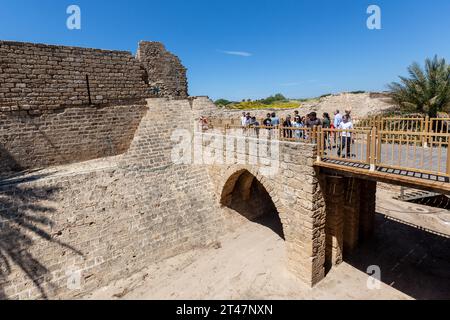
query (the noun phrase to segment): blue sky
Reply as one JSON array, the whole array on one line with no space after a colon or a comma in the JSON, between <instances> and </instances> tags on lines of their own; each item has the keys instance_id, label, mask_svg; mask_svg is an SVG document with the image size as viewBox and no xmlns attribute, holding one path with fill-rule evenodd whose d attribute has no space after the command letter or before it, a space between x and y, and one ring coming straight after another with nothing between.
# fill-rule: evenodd
<instances>
[{"instance_id":1,"label":"blue sky","mask_svg":"<svg viewBox=\"0 0 450 320\"><path fill-rule=\"evenodd\" d=\"M437 54L450 60L450 0L371 0L259 0L148 0L142 1L66 0L0 0L0 39L111 49L117 49L135 52L139 40L151 40L163 42L169 50L178 55L187 68L191 95L207 95L215 99L223 97L234 100L261 98L279 92L293 98L318 96L325 93L360 90L385 90L387 84L406 72L406 67L413 61L423 62L425 58ZM71 30L66 29L66 8L72 4L80 6L82 15L82 30ZM366 27L367 7L372 4L380 6L382 13L382 30L370 30Z\"/></svg>"}]
</instances>

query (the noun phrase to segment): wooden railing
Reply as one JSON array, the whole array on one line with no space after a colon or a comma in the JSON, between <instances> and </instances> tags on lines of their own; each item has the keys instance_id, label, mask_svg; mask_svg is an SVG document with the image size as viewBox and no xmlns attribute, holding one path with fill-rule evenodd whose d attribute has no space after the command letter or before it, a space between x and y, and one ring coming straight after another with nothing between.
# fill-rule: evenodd
<instances>
[{"instance_id":1,"label":"wooden railing","mask_svg":"<svg viewBox=\"0 0 450 320\"><path fill-rule=\"evenodd\" d=\"M352 119L355 129L371 129L375 127L380 131L422 132L431 133L450 133L450 117L440 117L434 118L418 116L402 117L392 117L374 116L376 117L360 118L354 118ZM241 127L241 119L212 119L211 123L213 127L219 127L230 126ZM258 119L259 123L263 123L263 119ZM284 119L280 119L281 123L283 123Z\"/></svg>"},{"instance_id":2,"label":"wooden railing","mask_svg":"<svg viewBox=\"0 0 450 320\"><path fill-rule=\"evenodd\" d=\"M450 118L448 117L433 118L427 117L418 117L375 117L359 119L354 119L353 121L355 128L371 128L376 127L380 131L391 131L431 133L450 133Z\"/></svg>"},{"instance_id":3,"label":"wooden railing","mask_svg":"<svg viewBox=\"0 0 450 320\"><path fill-rule=\"evenodd\" d=\"M321 136L318 140L319 157L322 159L342 160L344 159L348 162L352 162L366 164L370 164L372 154L370 149L372 141L372 130L359 129L349 130L345 130L323 129L319 128L317 132Z\"/></svg>"},{"instance_id":4,"label":"wooden railing","mask_svg":"<svg viewBox=\"0 0 450 320\"><path fill-rule=\"evenodd\" d=\"M434 175L450 176L450 150L449 145L450 135L445 133L406 132L381 131L377 133L377 165L384 167Z\"/></svg>"},{"instance_id":5,"label":"wooden railing","mask_svg":"<svg viewBox=\"0 0 450 320\"><path fill-rule=\"evenodd\" d=\"M399 130L380 130L376 127L368 128L358 128L350 130L325 129L320 127L308 128L287 127L279 126L268 127L262 126L252 126L244 127L237 125L226 125L222 128L224 134L233 136L274 139L281 141L317 144L318 152L318 161L334 160L335 162L360 165L372 171L384 169L401 171L414 178L416 174L450 178L450 132L436 133L429 130L425 131ZM408 123L408 128L416 129L423 126L422 119ZM394 126L390 127L383 126L384 129L394 128Z\"/></svg>"},{"instance_id":6,"label":"wooden railing","mask_svg":"<svg viewBox=\"0 0 450 320\"><path fill-rule=\"evenodd\" d=\"M322 137L319 144L319 161L328 159L333 160L346 160L344 162L365 164L372 171L383 168L405 171L409 175L413 177L415 173L446 177L450 177L450 134L446 133L415 132L409 131L379 131L375 126L370 130L364 129L346 130L348 131L324 129L319 130ZM331 148L327 147L326 142L326 136L331 136Z\"/></svg>"},{"instance_id":7,"label":"wooden railing","mask_svg":"<svg viewBox=\"0 0 450 320\"><path fill-rule=\"evenodd\" d=\"M313 129L305 128L286 127L278 126L248 126L244 127L236 125L225 125L224 130L225 134L229 135L233 135L257 138L263 138L274 139L282 141L300 142L307 143L315 143L315 139L317 135Z\"/></svg>"}]
</instances>

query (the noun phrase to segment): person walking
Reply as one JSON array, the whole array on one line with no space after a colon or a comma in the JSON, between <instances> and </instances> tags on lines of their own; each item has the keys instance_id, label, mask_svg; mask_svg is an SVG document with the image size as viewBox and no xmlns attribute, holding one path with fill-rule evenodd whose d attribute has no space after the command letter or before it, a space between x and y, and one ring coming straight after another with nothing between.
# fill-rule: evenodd
<instances>
[{"instance_id":1,"label":"person walking","mask_svg":"<svg viewBox=\"0 0 450 320\"><path fill-rule=\"evenodd\" d=\"M247 115L244 111L242 114L241 121L241 126L244 128L246 126L247 122Z\"/></svg>"},{"instance_id":2,"label":"person walking","mask_svg":"<svg viewBox=\"0 0 450 320\"><path fill-rule=\"evenodd\" d=\"M251 118L250 127L253 131L256 136L257 137L259 138L260 123L258 122L256 117L253 117Z\"/></svg>"},{"instance_id":3,"label":"person walking","mask_svg":"<svg viewBox=\"0 0 450 320\"><path fill-rule=\"evenodd\" d=\"M302 121L300 116L296 116L294 119L293 126L294 128L298 128L299 129L304 128L304 125ZM304 136L303 130L295 130L294 133L294 138L299 140L303 138Z\"/></svg>"},{"instance_id":4,"label":"person walking","mask_svg":"<svg viewBox=\"0 0 450 320\"><path fill-rule=\"evenodd\" d=\"M285 138L292 139L293 135L293 130L291 129L290 128L294 127L293 126L290 115L288 115L286 119L283 123L283 127L285 128L283 132L284 139Z\"/></svg>"},{"instance_id":5,"label":"person walking","mask_svg":"<svg viewBox=\"0 0 450 320\"><path fill-rule=\"evenodd\" d=\"M338 130L342 130L341 141L338 151L338 156L340 157L349 158L351 157L351 153L352 133L348 130L353 130L353 124L350 119L346 114L343 118ZM343 155L343 151L345 151L345 155Z\"/></svg>"},{"instance_id":6,"label":"person walking","mask_svg":"<svg viewBox=\"0 0 450 320\"><path fill-rule=\"evenodd\" d=\"M271 138L272 136L272 124L271 115L269 112L263 122L263 126L267 129L267 134L268 138Z\"/></svg>"},{"instance_id":7,"label":"person walking","mask_svg":"<svg viewBox=\"0 0 450 320\"><path fill-rule=\"evenodd\" d=\"M250 126L252 118L251 114L249 113L247 113L246 117L246 121L245 125L246 127Z\"/></svg>"},{"instance_id":8,"label":"person walking","mask_svg":"<svg viewBox=\"0 0 450 320\"><path fill-rule=\"evenodd\" d=\"M311 112L307 118L306 123L306 127L311 129L315 127L321 126L322 125L322 121L317 117L317 113L316 112Z\"/></svg>"},{"instance_id":9,"label":"person walking","mask_svg":"<svg viewBox=\"0 0 450 320\"><path fill-rule=\"evenodd\" d=\"M331 129L335 129L333 130L333 134L334 145L336 145L333 147L334 149L338 142L336 138L340 135L334 131L335 130L337 130L342 122L342 115L340 114L340 110L336 110L334 114L333 128Z\"/></svg>"},{"instance_id":10,"label":"person walking","mask_svg":"<svg viewBox=\"0 0 450 320\"><path fill-rule=\"evenodd\" d=\"M323 144L324 149L331 149L330 133L329 129L331 128L331 119L328 113L324 112L326 113L323 113L322 126L323 129L325 129L324 134L324 146Z\"/></svg>"},{"instance_id":11,"label":"person walking","mask_svg":"<svg viewBox=\"0 0 450 320\"><path fill-rule=\"evenodd\" d=\"M338 129L342 121L342 115L341 115L339 110L336 110L334 114L334 128Z\"/></svg>"},{"instance_id":12,"label":"person walking","mask_svg":"<svg viewBox=\"0 0 450 320\"><path fill-rule=\"evenodd\" d=\"M280 125L280 121L279 116L278 118L276 114L274 111L271 115L271 120L272 126L278 126Z\"/></svg>"},{"instance_id":13,"label":"person walking","mask_svg":"<svg viewBox=\"0 0 450 320\"><path fill-rule=\"evenodd\" d=\"M266 118L263 122L263 125L266 127L271 127L272 125L271 114L269 113Z\"/></svg>"},{"instance_id":14,"label":"person walking","mask_svg":"<svg viewBox=\"0 0 450 320\"><path fill-rule=\"evenodd\" d=\"M324 114L323 112L322 127L328 129L331 127L331 119L328 113L325 112Z\"/></svg>"}]
</instances>

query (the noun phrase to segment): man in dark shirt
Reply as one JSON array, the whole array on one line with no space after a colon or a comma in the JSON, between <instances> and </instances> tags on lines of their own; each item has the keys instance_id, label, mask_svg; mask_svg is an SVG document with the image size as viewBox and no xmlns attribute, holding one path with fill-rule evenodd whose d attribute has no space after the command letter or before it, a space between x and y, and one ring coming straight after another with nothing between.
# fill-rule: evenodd
<instances>
[{"instance_id":1,"label":"man in dark shirt","mask_svg":"<svg viewBox=\"0 0 450 320\"><path fill-rule=\"evenodd\" d=\"M317 117L317 113L315 112L313 112L309 114L306 121L306 127L308 128L312 128L323 125L322 124L322 121L318 118Z\"/></svg>"},{"instance_id":2,"label":"man in dark shirt","mask_svg":"<svg viewBox=\"0 0 450 320\"><path fill-rule=\"evenodd\" d=\"M291 117L289 114L286 119L283 123L283 127L286 128L292 128L293 126L292 122L291 121ZM286 138L292 139L293 135L293 130L289 129L285 129L283 133L283 136Z\"/></svg>"},{"instance_id":3,"label":"man in dark shirt","mask_svg":"<svg viewBox=\"0 0 450 320\"><path fill-rule=\"evenodd\" d=\"M269 113L264 121L263 124L265 127L269 127L272 126L271 115L270 113Z\"/></svg>"}]
</instances>

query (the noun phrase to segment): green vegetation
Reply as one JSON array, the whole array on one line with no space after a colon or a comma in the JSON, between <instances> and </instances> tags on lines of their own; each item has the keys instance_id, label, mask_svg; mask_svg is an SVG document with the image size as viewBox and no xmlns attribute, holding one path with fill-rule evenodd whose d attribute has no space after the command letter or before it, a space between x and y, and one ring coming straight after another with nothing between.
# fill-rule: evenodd
<instances>
[{"instance_id":1,"label":"green vegetation","mask_svg":"<svg viewBox=\"0 0 450 320\"><path fill-rule=\"evenodd\" d=\"M277 94L273 96L271 96L265 99L259 100L257 102L267 105L270 105L278 103L284 103L289 102L289 100L281 94Z\"/></svg>"},{"instance_id":2,"label":"green vegetation","mask_svg":"<svg viewBox=\"0 0 450 320\"><path fill-rule=\"evenodd\" d=\"M240 102L231 101L224 99L220 99L214 102L217 106L236 110L251 110L274 109L296 109L301 108L303 103L318 103L321 98L332 96L333 94L329 93L315 98L293 99L287 98L283 95L279 93L274 95L273 95L266 98L253 101L250 99L244 99ZM365 93L365 91L354 91L353 94Z\"/></svg>"},{"instance_id":3,"label":"green vegetation","mask_svg":"<svg viewBox=\"0 0 450 320\"><path fill-rule=\"evenodd\" d=\"M218 106L224 107L229 105L233 102L225 99L218 99L220 100L216 100L214 103Z\"/></svg>"},{"instance_id":4,"label":"green vegetation","mask_svg":"<svg viewBox=\"0 0 450 320\"><path fill-rule=\"evenodd\" d=\"M291 100L285 97L281 94L277 94L266 98L253 101L250 99L245 99L240 102L235 102L229 101L225 99L220 99L214 102L217 106L224 107L231 109L244 110L269 109L290 109L299 108L301 105L300 101L296 100Z\"/></svg>"},{"instance_id":5,"label":"green vegetation","mask_svg":"<svg viewBox=\"0 0 450 320\"><path fill-rule=\"evenodd\" d=\"M365 91L360 90L358 91L352 91L349 93L354 94L363 94L367 92Z\"/></svg>"},{"instance_id":6,"label":"green vegetation","mask_svg":"<svg viewBox=\"0 0 450 320\"><path fill-rule=\"evenodd\" d=\"M253 101L247 102L248 101L244 102L243 102L235 104L229 106L230 109L247 110L268 109L293 109L301 107L301 106L300 102L289 101L287 102L275 102L271 104L265 104L257 101Z\"/></svg>"},{"instance_id":7,"label":"green vegetation","mask_svg":"<svg viewBox=\"0 0 450 320\"><path fill-rule=\"evenodd\" d=\"M426 59L424 70L418 63L414 63L408 68L409 78L404 77L400 77L400 83L396 82L389 85L393 101L405 112L410 112L425 113L432 117L436 117L439 111L447 112L450 111L450 66L446 63L445 59L440 59L436 56L432 59Z\"/></svg>"}]
</instances>

